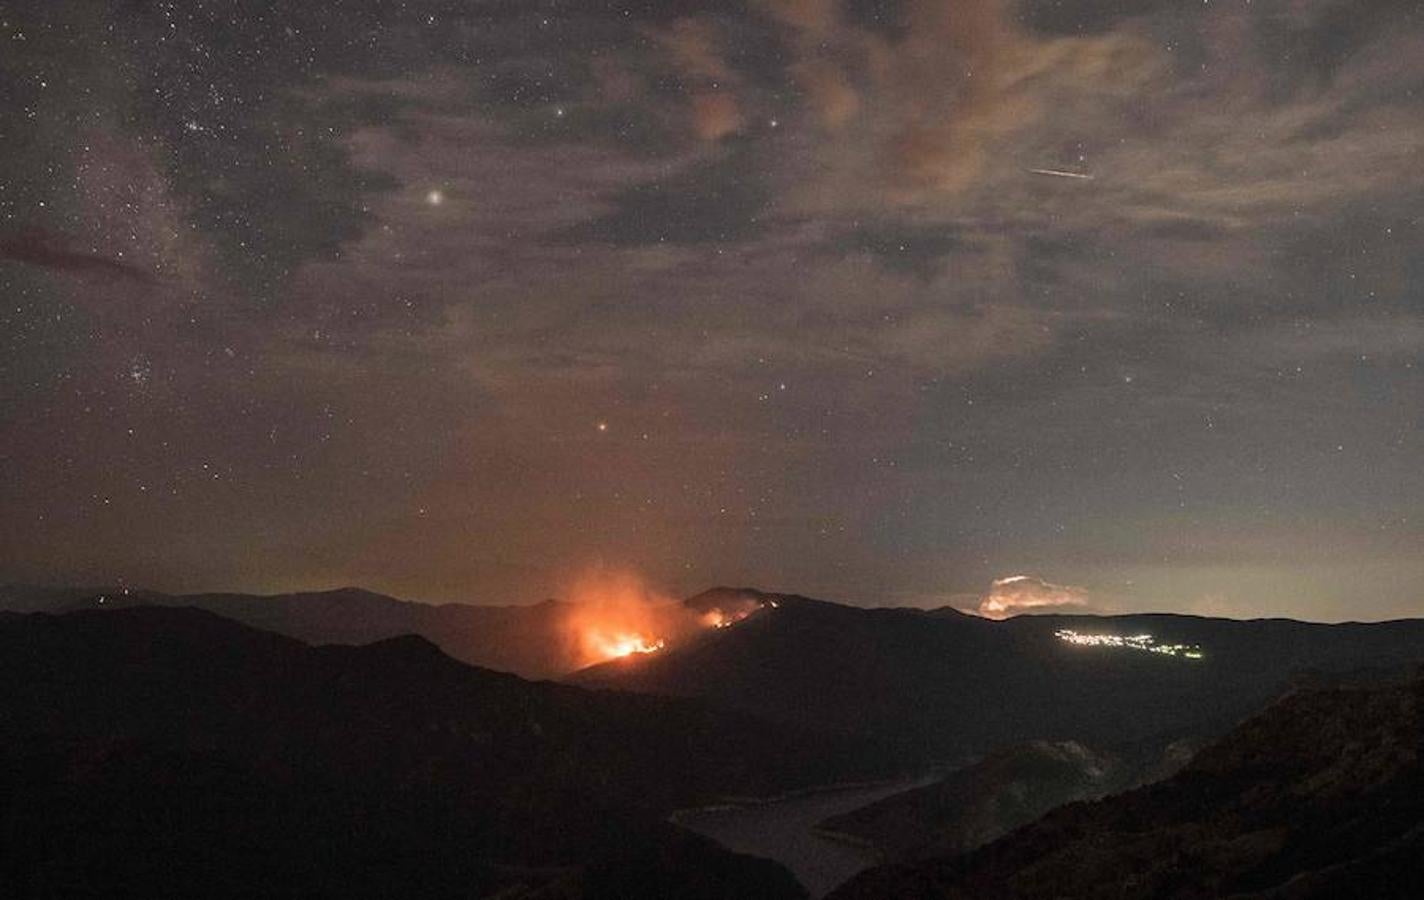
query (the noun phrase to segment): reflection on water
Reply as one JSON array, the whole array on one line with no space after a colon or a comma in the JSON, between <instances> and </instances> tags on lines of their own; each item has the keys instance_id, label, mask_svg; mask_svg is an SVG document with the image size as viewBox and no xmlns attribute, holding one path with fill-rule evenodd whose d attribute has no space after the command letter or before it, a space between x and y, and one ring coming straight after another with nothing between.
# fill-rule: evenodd
<instances>
[{"instance_id":1,"label":"reflection on water","mask_svg":"<svg viewBox=\"0 0 1424 900\"><path fill-rule=\"evenodd\" d=\"M822 820L925 783L922 779L874 786L835 789L797 796L757 805L680 812L675 818L679 825L716 840L730 850L774 859L789 868L815 898L821 897L856 873L878 862L874 851L845 844L818 836L811 831Z\"/></svg>"}]
</instances>

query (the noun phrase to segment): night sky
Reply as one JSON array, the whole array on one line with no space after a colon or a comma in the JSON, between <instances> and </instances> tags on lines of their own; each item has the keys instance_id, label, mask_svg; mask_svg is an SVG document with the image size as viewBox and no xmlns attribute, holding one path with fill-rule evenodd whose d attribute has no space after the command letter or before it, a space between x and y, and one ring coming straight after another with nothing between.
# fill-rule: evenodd
<instances>
[{"instance_id":1,"label":"night sky","mask_svg":"<svg viewBox=\"0 0 1424 900\"><path fill-rule=\"evenodd\" d=\"M0 581L264 591L359 584L414 599L537 602L593 564L632 569L671 592L742 583L865 604L974 605L993 579L1030 573L1037 593L1105 610L1153 609L1335 620L1424 614L1424 10L1416 0L794 0L617 2L9 0L0 4Z\"/></svg>"}]
</instances>

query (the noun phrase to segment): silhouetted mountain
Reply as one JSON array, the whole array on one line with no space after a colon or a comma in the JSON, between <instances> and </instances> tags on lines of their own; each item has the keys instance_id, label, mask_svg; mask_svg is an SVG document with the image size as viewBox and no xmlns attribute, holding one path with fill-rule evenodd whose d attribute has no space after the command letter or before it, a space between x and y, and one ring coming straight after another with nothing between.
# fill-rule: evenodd
<instances>
[{"instance_id":1,"label":"silhouetted mountain","mask_svg":"<svg viewBox=\"0 0 1424 900\"><path fill-rule=\"evenodd\" d=\"M872 734L899 745L904 758L964 763L994 748L1035 740L1076 741L1099 748L1149 740L1164 745L1183 736L1220 734L1279 694L1297 671L1344 671L1366 665L1395 666L1424 660L1424 620L1330 626L1283 620L1238 621L1173 615L1093 616L1028 616L995 622L946 610L864 609L791 596L720 589L688 603L726 602L729 595L745 594L761 604L759 610L733 627L711 630L665 651L593 667L570 676L573 683L710 699L769 719L834 733ZM1124 636L1151 633L1159 645L1200 645L1201 659L1125 646L1082 646L1058 638L1061 629Z\"/></svg>"},{"instance_id":2,"label":"silhouetted mountain","mask_svg":"<svg viewBox=\"0 0 1424 900\"><path fill-rule=\"evenodd\" d=\"M1075 741L1034 741L994 751L972 765L954 771L933 783L900 793L822 822L817 829L826 836L875 848L887 859L906 859L955 854L974 849L1067 803L1104 796L1169 776L1189 760L1193 748L1185 741L1161 747L1119 748L1111 752L1095 751Z\"/></svg>"},{"instance_id":3,"label":"silhouetted mountain","mask_svg":"<svg viewBox=\"0 0 1424 900\"><path fill-rule=\"evenodd\" d=\"M156 896L471 897L505 889L507 897L799 896L800 890L784 869L731 854L661 821L672 808L707 803L725 794L767 794L876 773L858 746L802 737L741 714L720 712L700 702L536 683L459 664L419 637L401 637L362 647L313 647L195 610L145 607L57 616L0 614L0 880L9 896Z\"/></svg>"},{"instance_id":4,"label":"silhouetted mountain","mask_svg":"<svg viewBox=\"0 0 1424 900\"><path fill-rule=\"evenodd\" d=\"M576 665L567 604L551 600L527 606L490 606L409 602L357 588L265 596L229 593L170 595L152 591L83 589L51 589L22 586L0 587L0 609L21 612L65 612L83 609L111 609L145 605L195 607L312 644L364 644L404 634L421 634L457 660L530 678L549 678L565 674Z\"/></svg>"},{"instance_id":5,"label":"silhouetted mountain","mask_svg":"<svg viewBox=\"0 0 1424 900\"><path fill-rule=\"evenodd\" d=\"M1076 742L1032 742L995 752L980 762L956 771L935 783L901 793L821 822L817 829L828 836L855 841L876 848L889 858L956 853L977 847L1068 802L1104 795L1117 776L1118 760L1094 753Z\"/></svg>"},{"instance_id":6,"label":"silhouetted mountain","mask_svg":"<svg viewBox=\"0 0 1424 900\"><path fill-rule=\"evenodd\" d=\"M956 900L1124 898L1262 898L1415 898L1424 896L1424 678L1395 686L1338 688L1293 694L1235 729L1169 780L1096 802L1071 804L971 854L938 860L882 867L862 873L831 895L838 900L952 898Z\"/></svg>"}]
</instances>

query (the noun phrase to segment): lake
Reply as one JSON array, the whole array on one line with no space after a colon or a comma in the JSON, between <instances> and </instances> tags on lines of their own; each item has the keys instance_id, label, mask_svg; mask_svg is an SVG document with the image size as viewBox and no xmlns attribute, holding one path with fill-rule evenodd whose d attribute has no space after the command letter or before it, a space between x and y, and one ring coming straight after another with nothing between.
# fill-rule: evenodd
<instances>
[{"instance_id":1,"label":"lake","mask_svg":"<svg viewBox=\"0 0 1424 900\"><path fill-rule=\"evenodd\" d=\"M674 818L679 825L713 839L733 851L774 859L788 868L816 899L821 897L860 871L879 862L875 851L823 838L811 831L822 820L926 783L921 779L876 785L828 789L751 805L680 811Z\"/></svg>"}]
</instances>

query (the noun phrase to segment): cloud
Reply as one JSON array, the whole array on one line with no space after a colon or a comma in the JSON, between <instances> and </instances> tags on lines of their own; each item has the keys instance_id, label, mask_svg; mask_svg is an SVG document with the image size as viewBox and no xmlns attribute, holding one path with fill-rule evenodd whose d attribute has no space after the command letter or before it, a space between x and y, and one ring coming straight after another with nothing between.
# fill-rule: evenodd
<instances>
[{"instance_id":1,"label":"cloud","mask_svg":"<svg viewBox=\"0 0 1424 900\"><path fill-rule=\"evenodd\" d=\"M699 138L709 141L715 141L733 134L740 130L744 120L736 98L728 92L702 92L694 96L692 102L694 129Z\"/></svg>"},{"instance_id":2,"label":"cloud","mask_svg":"<svg viewBox=\"0 0 1424 900\"><path fill-rule=\"evenodd\" d=\"M1230 507L1266 511L1298 550L1302 521L1372 504L1390 515L1349 526L1361 546L1387 548L1424 491L1416 470L1421 259L1424 34L1408 0L1266 0L1240 5L962 0L759 0L751 4L645 4L640 7L468 5L429 24L424 3L327 24L305 11L280 54L205 52L212 47L267 47L267 24L196 18L191 40L166 44L138 83L105 77L153 49L146 39L78 59L75 47L108 45L98 11L82 41L34 26L12 86L38 85L56 57L74 77L48 80L36 152L17 156L4 268L28 283L7 313L6 440L44 422L6 486L17 523L87 517L93 499L142 486L151 546L161 546L158 477L186 496L243 484L194 535L191 558L254 546L243 528L271 517L281 539L312 534L336 547L399 546L369 572L417 571L446 598L485 584L488 599L526 597L547 560L617 548L666 578L775 580L800 590L912 591L944 584L945 565L977 585L984 559L1014 557L1072 569L1092 551L1111 558L1090 580L1107 586L1123 560L1189 556L1207 537L1182 538L1185 518L1211 533ZM1259 520L1218 528L1226 550L1276 565L1281 553L1249 543ZM233 481L184 474L197 457L230 459ZM1092 172L1092 182L1026 175L1039 165ZM359 498L361 514L330 518L334 497ZM152 360L152 381L132 390L133 359ZM167 25L149 15L119 29L132 37ZM255 79L233 60L269 59ZM94 461L70 464L73 447L93 448ZM368 557L353 549L332 573Z\"/></svg>"},{"instance_id":3,"label":"cloud","mask_svg":"<svg viewBox=\"0 0 1424 900\"><path fill-rule=\"evenodd\" d=\"M821 169L836 185L808 184L803 194L870 206L920 203L937 194L954 194L974 186L991 169L996 147L1042 120L1047 104L1060 93L1117 95L1134 89L1158 75L1156 55L1145 41L1127 32L1088 37L1040 37L1023 28L1010 6L1000 0L910 0L895 32L874 31L845 18L835 3L768 0L761 6L789 34L794 58L787 71L822 127L835 134L834 143L821 146ZM859 181L859 190L844 190Z\"/></svg>"},{"instance_id":4,"label":"cloud","mask_svg":"<svg viewBox=\"0 0 1424 900\"><path fill-rule=\"evenodd\" d=\"M789 67L789 73L824 127L834 130L846 126L861 108L860 94L843 62L843 57L855 58L864 54L863 37L857 32L848 30L841 20L837 4L828 0L763 0L760 7L772 18L792 33L795 59Z\"/></svg>"},{"instance_id":5,"label":"cloud","mask_svg":"<svg viewBox=\"0 0 1424 900\"><path fill-rule=\"evenodd\" d=\"M735 77L723 56L719 31L711 21L705 19L683 18L676 20L665 30L650 30L650 34L656 43L666 51L677 70L689 79L708 82L729 81Z\"/></svg>"},{"instance_id":6,"label":"cloud","mask_svg":"<svg viewBox=\"0 0 1424 900\"><path fill-rule=\"evenodd\" d=\"M1000 619L1031 612L1041 612L1082 611L1088 605L1088 592L1082 588L1053 584L1035 576L1015 575L994 580L988 593L981 598L977 612L987 618Z\"/></svg>"},{"instance_id":7,"label":"cloud","mask_svg":"<svg viewBox=\"0 0 1424 900\"><path fill-rule=\"evenodd\" d=\"M665 29L650 29L648 33L656 45L662 50L690 96L688 108L692 128L697 137L705 141L717 141L740 131L744 124L744 116L736 90L742 79L725 60L722 34L717 25L708 19L681 18Z\"/></svg>"},{"instance_id":8,"label":"cloud","mask_svg":"<svg viewBox=\"0 0 1424 900\"><path fill-rule=\"evenodd\" d=\"M761 0L758 4L764 11L778 21L795 29L811 38L823 39L842 24L837 0Z\"/></svg>"},{"instance_id":9,"label":"cloud","mask_svg":"<svg viewBox=\"0 0 1424 900\"><path fill-rule=\"evenodd\" d=\"M99 278L116 277L147 285L157 282L155 275L146 269L113 257L74 248L71 238L54 233L34 230L0 238L0 260L12 260L56 271Z\"/></svg>"}]
</instances>

